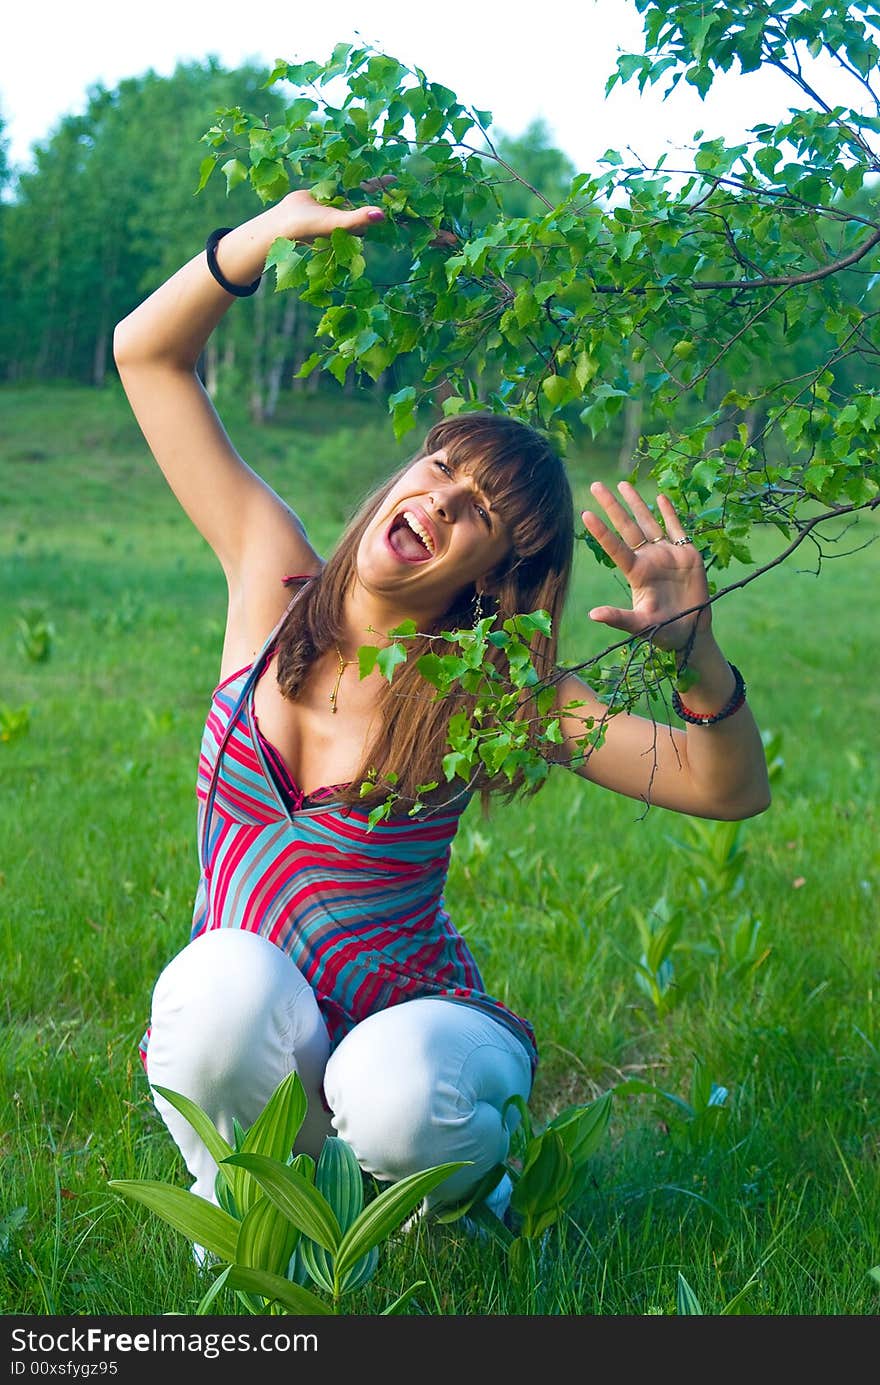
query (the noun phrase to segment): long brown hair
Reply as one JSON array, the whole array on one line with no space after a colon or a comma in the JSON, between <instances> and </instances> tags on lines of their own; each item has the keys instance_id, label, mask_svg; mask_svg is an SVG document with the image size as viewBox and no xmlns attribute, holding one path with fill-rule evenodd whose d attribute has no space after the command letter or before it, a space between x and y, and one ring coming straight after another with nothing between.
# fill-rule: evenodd
<instances>
[{"instance_id":1,"label":"long brown hair","mask_svg":"<svg viewBox=\"0 0 880 1385\"><path fill-rule=\"evenodd\" d=\"M282 627L278 641L277 683L284 696L295 700L314 659L333 648L341 633L343 601L356 575L356 556L361 538L388 494L414 462L443 448L453 469L469 470L511 533L512 547L501 565L483 579L497 603L496 626L514 614L545 609L551 616L551 637L536 632L529 642L533 664L541 677L551 673L555 665L559 624L569 584L574 546L573 498L563 463L538 431L507 416L482 412L457 415L434 424L414 458L366 498L348 525L319 575L311 581ZM416 667L418 657L432 647L431 634L473 625L476 587L470 584L420 637L407 642L408 657L379 695L379 729L367 745L357 775L342 796L344 801L369 806L384 799L392 782L404 805L417 799L417 786L439 780L447 799L457 791L454 784L444 785L441 761L448 750L447 725L453 712L471 709L475 699L462 691L440 701ZM527 791L522 780L490 779L487 775L473 785L484 793ZM362 797L360 786L368 778L376 781L377 789ZM493 649L492 656L500 672L505 667L502 651ZM393 770L397 781L386 778ZM519 715L529 714L524 704Z\"/></svg>"}]
</instances>

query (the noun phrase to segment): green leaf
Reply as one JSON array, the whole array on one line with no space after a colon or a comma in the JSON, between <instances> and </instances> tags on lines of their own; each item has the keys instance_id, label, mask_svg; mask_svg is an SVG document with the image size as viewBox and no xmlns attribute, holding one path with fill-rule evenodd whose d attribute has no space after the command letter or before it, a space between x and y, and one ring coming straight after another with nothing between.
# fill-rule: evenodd
<instances>
[{"instance_id":1,"label":"green leaf","mask_svg":"<svg viewBox=\"0 0 880 1385\"><path fill-rule=\"evenodd\" d=\"M676 1297L678 1315L703 1315L702 1307L693 1290L683 1275L678 1271Z\"/></svg>"},{"instance_id":2,"label":"green leaf","mask_svg":"<svg viewBox=\"0 0 880 1385\"><path fill-rule=\"evenodd\" d=\"M447 665L446 659L431 652L419 656L416 666L419 672L424 679L440 691L445 693L449 686L451 680Z\"/></svg>"},{"instance_id":3,"label":"green leaf","mask_svg":"<svg viewBox=\"0 0 880 1385\"><path fill-rule=\"evenodd\" d=\"M235 1258L236 1264L280 1274L285 1270L300 1236L299 1231L266 1195L261 1195L253 1204L241 1222Z\"/></svg>"},{"instance_id":4,"label":"green leaf","mask_svg":"<svg viewBox=\"0 0 880 1385\"><path fill-rule=\"evenodd\" d=\"M349 1229L363 1209L363 1175L353 1151L340 1136L325 1139L315 1173L315 1185L333 1210L343 1232ZM322 1288L335 1295L348 1292L363 1285L374 1273L378 1263L378 1253L374 1250L363 1257L344 1275L336 1276L332 1255L312 1240L303 1239L299 1252L303 1264L315 1282Z\"/></svg>"},{"instance_id":5,"label":"green leaf","mask_svg":"<svg viewBox=\"0 0 880 1385\"><path fill-rule=\"evenodd\" d=\"M413 1297L417 1290L425 1286L426 1281L422 1280L418 1280L411 1285L388 1307L382 1311L382 1315L400 1315L403 1309Z\"/></svg>"},{"instance_id":6,"label":"green leaf","mask_svg":"<svg viewBox=\"0 0 880 1385\"><path fill-rule=\"evenodd\" d=\"M406 648L401 644L395 642L377 652L376 663L382 676L391 684L396 668L406 662Z\"/></svg>"},{"instance_id":7,"label":"green leaf","mask_svg":"<svg viewBox=\"0 0 880 1385\"><path fill-rule=\"evenodd\" d=\"M357 237L342 228L337 227L331 231L330 240L333 251L338 263L344 266L350 265L354 257L359 254L360 243Z\"/></svg>"},{"instance_id":8,"label":"green leaf","mask_svg":"<svg viewBox=\"0 0 880 1385\"><path fill-rule=\"evenodd\" d=\"M359 675L360 679L364 679L372 673L377 664L378 656L380 652L378 646L365 645L358 648L358 655Z\"/></svg>"},{"instance_id":9,"label":"green leaf","mask_svg":"<svg viewBox=\"0 0 880 1385\"><path fill-rule=\"evenodd\" d=\"M354 1152L346 1141L339 1137L327 1137L324 1142L315 1173L315 1186L332 1208L342 1232L346 1232L362 1212L364 1203L363 1174Z\"/></svg>"},{"instance_id":10,"label":"green leaf","mask_svg":"<svg viewBox=\"0 0 880 1385\"><path fill-rule=\"evenodd\" d=\"M239 1231L239 1223L225 1212L198 1195L162 1182L147 1180L111 1180L108 1185L122 1195L142 1203L190 1240L227 1261L234 1261Z\"/></svg>"},{"instance_id":11,"label":"green leaf","mask_svg":"<svg viewBox=\"0 0 880 1385\"><path fill-rule=\"evenodd\" d=\"M552 634L552 620L548 611L542 609L529 613L519 613L504 622L504 628L512 634L527 635L537 631L549 639Z\"/></svg>"},{"instance_id":12,"label":"green leaf","mask_svg":"<svg viewBox=\"0 0 880 1385\"><path fill-rule=\"evenodd\" d=\"M400 440L405 434L416 426L416 421L414 415L416 396L416 389L412 386L407 386L388 397L388 405L392 413L393 425L396 440Z\"/></svg>"},{"instance_id":13,"label":"green leaf","mask_svg":"<svg viewBox=\"0 0 880 1385\"><path fill-rule=\"evenodd\" d=\"M557 1219L574 1180L574 1166L560 1135L555 1130L547 1130L531 1141L522 1173L514 1186L511 1205L524 1219L523 1234L532 1237L537 1236Z\"/></svg>"},{"instance_id":14,"label":"green leaf","mask_svg":"<svg viewBox=\"0 0 880 1385\"><path fill-rule=\"evenodd\" d=\"M208 154L201 162L199 168L199 178L196 190L196 193L201 192L206 185L218 162L217 156L213 154Z\"/></svg>"},{"instance_id":15,"label":"green leaf","mask_svg":"<svg viewBox=\"0 0 880 1385\"><path fill-rule=\"evenodd\" d=\"M404 1178L390 1186L368 1205L341 1240L336 1257L337 1274L341 1276L367 1252L383 1240L414 1211L424 1197L453 1173L472 1161L460 1161L440 1165Z\"/></svg>"},{"instance_id":16,"label":"green leaf","mask_svg":"<svg viewBox=\"0 0 880 1385\"><path fill-rule=\"evenodd\" d=\"M238 1152L261 1155L285 1163L289 1157L305 1116L307 1105L307 1098L299 1075L294 1071L283 1079L256 1120L244 1134L237 1146ZM241 1167L231 1171L233 1196L240 1212L243 1216L260 1196L260 1187ZM220 1166L229 1169L228 1162Z\"/></svg>"},{"instance_id":17,"label":"green leaf","mask_svg":"<svg viewBox=\"0 0 880 1385\"><path fill-rule=\"evenodd\" d=\"M305 1117L307 1109L307 1097L301 1080L297 1071L291 1071L278 1085L263 1110L246 1132L240 1152L265 1155L273 1159L286 1160L290 1154Z\"/></svg>"},{"instance_id":18,"label":"green leaf","mask_svg":"<svg viewBox=\"0 0 880 1385\"><path fill-rule=\"evenodd\" d=\"M247 180L248 172L247 168L243 162L235 157L226 161L222 166L221 171L225 174L227 197L234 188Z\"/></svg>"},{"instance_id":19,"label":"green leaf","mask_svg":"<svg viewBox=\"0 0 880 1385\"><path fill-rule=\"evenodd\" d=\"M544 378L542 382L542 391L552 406L557 409L576 397L576 392L569 381L560 375L551 375Z\"/></svg>"},{"instance_id":20,"label":"green leaf","mask_svg":"<svg viewBox=\"0 0 880 1385\"><path fill-rule=\"evenodd\" d=\"M230 1268L227 1283L229 1287L249 1293L257 1294L270 1301L280 1303L293 1314L306 1316L313 1315L330 1315L333 1311L331 1307L308 1290L278 1275L265 1271L233 1264Z\"/></svg>"},{"instance_id":21,"label":"green leaf","mask_svg":"<svg viewBox=\"0 0 880 1385\"><path fill-rule=\"evenodd\" d=\"M567 1108L550 1121L547 1128L556 1131L575 1167L581 1164L595 1152L607 1131L611 1114L612 1092L608 1091L592 1103Z\"/></svg>"},{"instance_id":22,"label":"green leaf","mask_svg":"<svg viewBox=\"0 0 880 1385\"><path fill-rule=\"evenodd\" d=\"M331 1252L335 1252L342 1236L335 1216L326 1201L310 1182L292 1169L276 1160L263 1155L243 1152L229 1156L227 1163L246 1169L279 1209L305 1234Z\"/></svg>"},{"instance_id":23,"label":"green leaf","mask_svg":"<svg viewBox=\"0 0 880 1385\"><path fill-rule=\"evenodd\" d=\"M276 291L283 291L302 284L305 277L303 252L292 242L280 236L271 244L265 263L265 269L276 269Z\"/></svg>"},{"instance_id":24,"label":"green leaf","mask_svg":"<svg viewBox=\"0 0 880 1385\"><path fill-rule=\"evenodd\" d=\"M225 1285L232 1266L228 1265L217 1277L209 1287L194 1310L195 1316L208 1315L213 1302Z\"/></svg>"},{"instance_id":25,"label":"green leaf","mask_svg":"<svg viewBox=\"0 0 880 1385\"><path fill-rule=\"evenodd\" d=\"M295 372L292 378L297 379L304 378L311 374L315 368L322 359L322 353L316 352L310 354L303 363L301 367Z\"/></svg>"},{"instance_id":26,"label":"green leaf","mask_svg":"<svg viewBox=\"0 0 880 1385\"><path fill-rule=\"evenodd\" d=\"M232 1188L233 1180L230 1174L222 1168L221 1161L234 1151L204 1111L188 1097L156 1084L151 1084L152 1090L160 1095L186 1119L204 1144L224 1175L228 1186Z\"/></svg>"},{"instance_id":27,"label":"green leaf","mask_svg":"<svg viewBox=\"0 0 880 1385\"><path fill-rule=\"evenodd\" d=\"M303 1237L298 1245L298 1253L299 1261L317 1286L330 1294L334 1293L333 1255L311 1239Z\"/></svg>"},{"instance_id":28,"label":"green leaf","mask_svg":"<svg viewBox=\"0 0 880 1385\"><path fill-rule=\"evenodd\" d=\"M450 1224L460 1219L488 1197L494 1190L506 1172L506 1165L502 1163L496 1165L487 1172L466 1198L446 1208L441 1212L432 1213L432 1221L441 1224Z\"/></svg>"}]
</instances>

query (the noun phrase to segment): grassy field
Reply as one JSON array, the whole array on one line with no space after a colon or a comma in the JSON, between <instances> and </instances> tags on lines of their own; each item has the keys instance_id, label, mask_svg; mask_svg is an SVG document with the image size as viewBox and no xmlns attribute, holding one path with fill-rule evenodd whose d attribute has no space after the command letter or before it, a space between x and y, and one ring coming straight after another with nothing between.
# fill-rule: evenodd
<instances>
[{"instance_id":1,"label":"grassy field","mask_svg":"<svg viewBox=\"0 0 880 1385\"><path fill-rule=\"evenodd\" d=\"M880 575L880 548L871 546L812 571L806 551L718 605L715 625L725 651L744 671L758 724L782 738L772 809L738 829L744 859L740 892L700 903L693 881L706 865L674 844L696 840L687 819L613 796L559 771L538 797L483 818L472 803L455 845L446 901L493 991L534 1022L542 1055L532 1106L536 1120L637 1077L689 1101L695 1060L727 1091L727 1122L711 1140L671 1102L651 1095L616 1094L609 1134L593 1161L591 1190L562 1229L549 1234L539 1275L512 1275L501 1249L468 1240L458 1228L423 1229L387 1248L374 1281L351 1301L351 1313L377 1314L413 1278L427 1280L417 1305L427 1315L674 1314L677 1273L685 1275L707 1314L875 1315L880 1288L868 1271L880 1262L877 967L878 834L877 817L878 630L872 597ZM29 708L30 730L0 745L0 1156L0 1312L37 1315L191 1313L205 1287L182 1237L107 1189L108 1179L153 1177L186 1184L185 1171L151 1103L136 1052L156 974L187 939L196 874L194 779L200 731L218 666L225 598L221 572L155 470L121 392L7 389L0 392L0 668L0 712ZM318 547L326 552L354 500L407 451L372 404L312 403L262 431L226 415L239 449L306 517ZM663 1014L637 984L638 921L663 896L684 912L675 962L679 1001ZM612 578L580 545L562 652L585 659L605 642L584 613L610 597ZM590 479L611 473L607 458L586 453L570 459L577 498L585 502ZM40 619L52 625L50 656L34 661L21 649L22 619L38 641ZM735 927L759 922L754 952L739 967ZM852 550L878 532L863 520L837 547ZM765 561L775 552L773 537L759 536L755 550ZM243 1311L231 1293L216 1304L223 1314Z\"/></svg>"}]
</instances>

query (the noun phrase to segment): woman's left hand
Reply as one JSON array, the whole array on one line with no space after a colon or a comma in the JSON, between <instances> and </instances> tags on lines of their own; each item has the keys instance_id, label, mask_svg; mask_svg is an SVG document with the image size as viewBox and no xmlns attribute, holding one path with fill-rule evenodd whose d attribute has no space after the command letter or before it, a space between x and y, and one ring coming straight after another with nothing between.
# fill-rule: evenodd
<instances>
[{"instance_id":1,"label":"woman's left hand","mask_svg":"<svg viewBox=\"0 0 880 1385\"><path fill-rule=\"evenodd\" d=\"M663 520L663 526L631 483L622 481L617 488L630 508L626 508L607 486L597 481L589 488L607 518L607 522L591 511L582 512L583 525L631 585L632 609L598 606L589 611L590 618L633 635L659 625L654 641L660 648L683 649L694 627L693 609L708 601L709 593L705 567L699 552L685 533L671 501L661 493L657 498L657 508ZM698 617L698 629L708 629L711 622L710 606L704 606ZM692 613L679 620L671 619L684 610Z\"/></svg>"}]
</instances>

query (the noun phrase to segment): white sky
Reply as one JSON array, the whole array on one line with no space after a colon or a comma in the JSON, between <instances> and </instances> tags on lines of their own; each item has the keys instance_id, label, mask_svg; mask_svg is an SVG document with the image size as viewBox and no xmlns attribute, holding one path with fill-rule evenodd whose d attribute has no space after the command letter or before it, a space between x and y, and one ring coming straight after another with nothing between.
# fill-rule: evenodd
<instances>
[{"instance_id":1,"label":"white sky","mask_svg":"<svg viewBox=\"0 0 880 1385\"><path fill-rule=\"evenodd\" d=\"M607 148L632 149L651 163L667 148L686 144L697 128L709 136L739 137L757 120L782 118L798 92L776 73L728 74L716 82L704 103L683 81L665 104L657 87L639 95L636 84L618 85L606 101L603 87L620 51L641 51L641 22L632 0L460 0L456 3L414 0L261 0L249 6L238 0L144 0L136 5L117 0L10 0L3 21L0 49L0 106L12 164L28 166L32 145L50 134L62 116L84 111L89 85L110 86L149 69L167 76L178 62L217 57L226 68L251 60L269 69L276 58L325 61L336 42L359 37L454 89L462 102L494 111L494 129L517 135L537 116L545 117L556 144L568 154L579 171L595 171L596 161Z\"/></svg>"}]
</instances>

